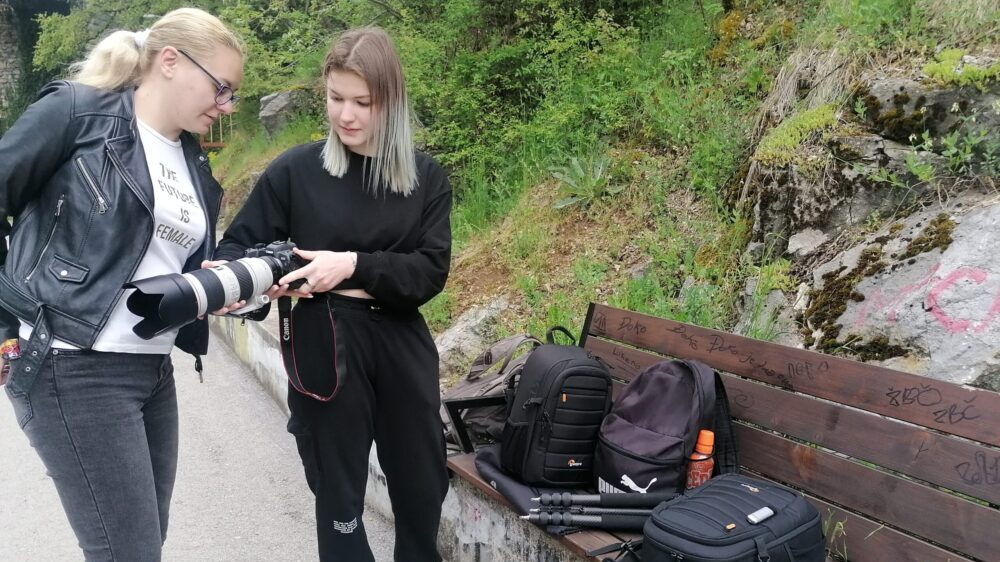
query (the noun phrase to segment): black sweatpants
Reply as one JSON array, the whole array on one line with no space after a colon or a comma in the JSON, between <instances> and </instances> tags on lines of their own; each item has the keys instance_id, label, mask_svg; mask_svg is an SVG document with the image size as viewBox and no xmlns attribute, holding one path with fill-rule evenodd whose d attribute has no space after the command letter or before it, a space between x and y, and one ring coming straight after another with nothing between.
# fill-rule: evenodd
<instances>
[{"instance_id":1,"label":"black sweatpants","mask_svg":"<svg viewBox=\"0 0 1000 562\"><path fill-rule=\"evenodd\" d=\"M448 488L442 423L440 419L439 368L437 351L425 322L417 311L402 313L388 311L372 301L329 294L300 300L292 312L292 337L296 370L305 389L319 396L329 396L338 384L335 396L326 402L304 395L290 386L288 400L291 413L288 429L295 436L309 486L316 497L316 515L320 560L352 562L374 561L362 522L370 446L375 439L380 464L385 474L395 521L395 562L440 562L437 538L442 503Z\"/></svg>"}]
</instances>

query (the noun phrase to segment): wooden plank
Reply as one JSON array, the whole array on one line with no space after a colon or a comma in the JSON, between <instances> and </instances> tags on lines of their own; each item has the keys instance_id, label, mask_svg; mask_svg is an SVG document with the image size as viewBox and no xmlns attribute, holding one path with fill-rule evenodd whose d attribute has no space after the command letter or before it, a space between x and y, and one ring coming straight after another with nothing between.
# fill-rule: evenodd
<instances>
[{"instance_id":1,"label":"wooden plank","mask_svg":"<svg viewBox=\"0 0 1000 562\"><path fill-rule=\"evenodd\" d=\"M587 558L587 552L615 543L633 538L637 535L627 534L619 535L597 530L583 530L562 536L550 535L555 539L576 554ZM470 483L489 497L497 501L506 508L516 512L513 505L501 494L487 482L481 478L475 466L475 453L455 455L448 458L447 465L457 476ZM590 558L598 562L603 560L604 556ZM524 525L532 525L525 521Z\"/></svg>"},{"instance_id":2,"label":"wooden plank","mask_svg":"<svg viewBox=\"0 0 1000 562\"><path fill-rule=\"evenodd\" d=\"M923 428L888 418L728 375L723 375L733 416L824 447L996 504L1000 504L1000 485L996 484L996 467L1000 462L1000 449L985 446L963 439L946 436Z\"/></svg>"},{"instance_id":3,"label":"wooden plank","mask_svg":"<svg viewBox=\"0 0 1000 562\"><path fill-rule=\"evenodd\" d=\"M648 366L665 359L663 356L632 348L625 347L612 342L594 337L589 337L583 347L606 363L612 376L615 380L629 381L640 372Z\"/></svg>"},{"instance_id":4,"label":"wooden plank","mask_svg":"<svg viewBox=\"0 0 1000 562\"><path fill-rule=\"evenodd\" d=\"M808 491L818 497L834 501L845 508L907 531L948 548L985 560L996 560L1000 550L1000 510L990 508L954 495L948 494L900 477L873 469L812 447L806 446L740 423L735 429L741 450L741 463L755 472Z\"/></svg>"},{"instance_id":5,"label":"wooden plank","mask_svg":"<svg viewBox=\"0 0 1000 562\"><path fill-rule=\"evenodd\" d=\"M1000 393L970 388L842 358L789 347L601 305L592 305L585 343L595 336L622 342L670 356L697 359L721 370L914 423L1000 447Z\"/></svg>"},{"instance_id":6,"label":"wooden plank","mask_svg":"<svg viewBox=\"0 0 1000 562\"><path fill-rule=\"evenodd\" d=\"M970 558L951 552L886 526L882 523L842 509L821 499L806 493L805 498L815 506L821 515L828 552L853 562L972 562ZM744 471L748 475L767 480L771 479L751 471Z\"/></svg>"}]
</instances>

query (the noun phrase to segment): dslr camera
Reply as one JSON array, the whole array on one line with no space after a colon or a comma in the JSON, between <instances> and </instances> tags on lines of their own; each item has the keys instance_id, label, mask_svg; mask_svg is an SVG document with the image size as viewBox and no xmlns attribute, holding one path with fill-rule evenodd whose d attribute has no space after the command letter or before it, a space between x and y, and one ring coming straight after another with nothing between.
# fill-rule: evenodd
<instances>
[{"instance_id":1,"label":"dslr camera","mask_svg":"<svg viewBox=\"0 0 1000 562\"><path fill-rule=\"evenodd\" d=\"M270 301L264 293L282 277L308 263L293 253L295 243L277 241L269 244L259 244L246 250L245 257L213 267L182 274L169 274L133 281L124 285L126 289L135 289L126 301L128 309L142 319L133 328L133 332L141 338L150 339L164 332L178 328L209 312L217 310L239 301L247 301L246 305L231 313L242 314L258 309ZM291 284L291 288L298 288L305 280L299 280Z\"/></svg>"}]
</instances>

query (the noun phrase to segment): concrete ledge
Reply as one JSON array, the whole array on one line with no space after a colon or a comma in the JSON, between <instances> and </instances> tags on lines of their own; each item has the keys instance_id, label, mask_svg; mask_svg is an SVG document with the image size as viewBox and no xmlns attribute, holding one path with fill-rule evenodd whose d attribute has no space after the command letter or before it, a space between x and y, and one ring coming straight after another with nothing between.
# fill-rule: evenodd
<instances>
[{"instance_id":1,"label":"concrete ledge","mask_svg":"<svg viewBox=\"0 0 1000 562\"><path fill-rule=\"evenodd\" d=\"M461 478L452 477L450 489L443 506L441 526L438 541L440 552L447 562L510 562L514 561L563 562L584 562L588 559L577 556L543 530L520 519L516 513L489 497Z\"/></svg>"},{"instance_id":2,"label":"concrete ledge","mask_svg":"<svg viewBox=\"0 0 1000 562\"><path fill-rule=\"evenodd\" d=\"M443 558L449 562L499 562L516 561L582 562L586 559L575 555L542 530L519 519L513 511L491 499L462 479L454 477L443 506L439 545ZM214 334L222 339L247 366L249 371L287 415L287 381L280 353L277 326L277 314L273 314L263 322L246 322L233 318L212 316L210 322ZM391 522L393 517L384 474L379 465L374 445L370 454L366 504ZM206 367L206 376L211 377L211 365Z\"/></svg>"}]
</instances>

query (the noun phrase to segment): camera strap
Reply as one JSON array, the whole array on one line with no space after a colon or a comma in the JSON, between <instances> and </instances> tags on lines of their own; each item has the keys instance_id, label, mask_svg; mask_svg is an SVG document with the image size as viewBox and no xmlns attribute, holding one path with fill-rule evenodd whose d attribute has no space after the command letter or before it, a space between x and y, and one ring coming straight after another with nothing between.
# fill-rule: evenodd
<instances>
[{"instance_id":1,"label":"camera strap","mask_svg":"<svg viewBox=\"0 0 1000 562\"><path fill-rule=\"evenodd\" d=\"M326 306L331 326L332 341L331 349L333 357L334 376L336 380L333 391L327 397L317 394L305 389L297 368L294 346L294 331L291 319L292 314L291 297L284 296L278 299L279 325L282 358L288 380L293 388L300 393L322 402L327 402L333 399L340 387L340 375L346 371L346 359L338 348L336 329L333 313L330 307Z\"/></svg>"}]
</instances>

